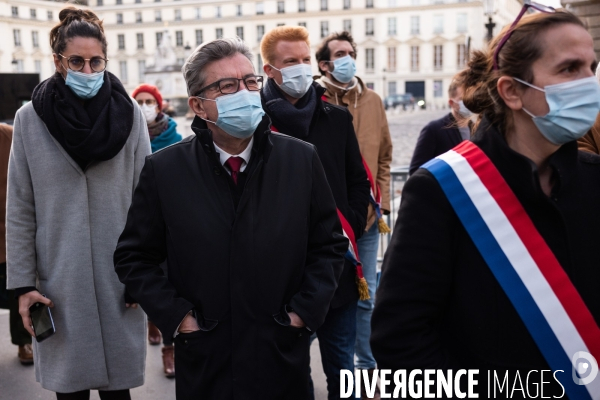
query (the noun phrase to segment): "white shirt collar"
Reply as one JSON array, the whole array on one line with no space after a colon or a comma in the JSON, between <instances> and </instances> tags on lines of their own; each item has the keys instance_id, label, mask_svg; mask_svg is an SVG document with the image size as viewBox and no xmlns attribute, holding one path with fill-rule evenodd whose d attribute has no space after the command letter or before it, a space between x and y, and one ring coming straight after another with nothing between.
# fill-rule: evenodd
<instances>
[{"instance_id":1,"label":"white shirt collar","mask_svg":"<svg viewBox=\"0 0 600 400\"><path fill-rule=\"evenodd\" d=\"M237 155L232 155L220 148L214 143L215 150L219 155L220 162L223 166L227 160L231 157L241 157L244 161L240 168L240 172L243 172L249 163L251 156L254 139L254 137L252 137L245 150L241 153ZM231 173L227 168L225 168L228 173Z\"/></svg>"}]
</instances>

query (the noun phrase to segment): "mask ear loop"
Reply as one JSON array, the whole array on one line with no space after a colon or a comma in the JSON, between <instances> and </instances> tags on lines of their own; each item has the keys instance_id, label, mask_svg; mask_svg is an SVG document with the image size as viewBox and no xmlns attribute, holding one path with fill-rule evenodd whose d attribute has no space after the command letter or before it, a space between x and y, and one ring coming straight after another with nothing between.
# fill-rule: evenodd
<instances>
[{"instance_id":1,"label":"mask ear loop","mask_svg":"<svg viewBox=\"0 0 600 400\"><path fill-rule=\"evenodd\" d=\"M513 78L513 79L520 83L545 93L545 90L537 86L531 84L518 78L514 77ZM535 118L537 117L526 109L525 107L522 107L523 111L527 113L530 117Z\"/></svg>"},{"instance_id":2,"label":"mask ear loop","mask_svg":"<svg viewBox=\"0 0 600 400\"><path fill-rule=\"evenodd\" d=\"M203 98L199 96L193 96L196 98L203 100L207 100L216 102L216 100L214 99ZM216 125L216 122L203 118L199 116L197 117L207 122L210 122Z\"/></svg>"}]
</instances>

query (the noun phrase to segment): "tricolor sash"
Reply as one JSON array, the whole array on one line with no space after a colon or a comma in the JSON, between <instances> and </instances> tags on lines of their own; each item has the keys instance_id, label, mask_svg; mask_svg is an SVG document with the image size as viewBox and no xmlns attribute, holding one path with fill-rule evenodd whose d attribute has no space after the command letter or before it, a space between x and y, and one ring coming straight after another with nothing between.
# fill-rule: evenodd
<instances>
[{"instance_id":1,"label":"tricolor sash","mask_svg":"<svg viewBox=\"0 0 600 400\"><path fill-rule=\"evenodd\" d=\"M347 220L338 208L336 208L338 216L342 225L343 233L345 237L349 239L349 247L344 257L351 262L356 267L356 281L360 300L366 300L370 298L368 291L368 285L364 276L360 259L353 229ZM271 126L271 131L275 132L279 132L275 126Z\"/></svg>"},{"instance_id":2,"label":"tricolor sash","mask_svg":"<svg viewBox=\"0 0 600 400\"><path fill-rule=\"evenodd\" d=\"M381 210L381 195L379 186L373 177L369 167L364 158L361 156L364 168L365 168L370 185L370 196L369 200L375 211L378 225L378 230L380 234L384 234L391 233L391 230L383 218ZM322 94L321 100L325 102L329 102L326 96Z\"/></svg>"},{"instance_id":3,"label":"tricolor sash","mask_svg":"<svg viewBox=\"0 0 600 400\"><path fill-rule=\"evenodd\" d=\"M345 256L356 268L356 278L360 300L366 300L370 298L368 291L368 285L364 276L362 268L362 264L358 253L358 249L353 230L351 226L339 209L336 210L341 223L344 235L349 241L349 246Z\"/></svg>"},{"instance_id":4,"label":"tricolor sash","mask_svg":"<svg viewBox=\"0 0 600 400\"><path fill-rule=\"evenodd\" d=\"M538 231L518 199L494 165L484 152L472 142L464 141L453 149L421 166L431 172L437 180L463 225L499 283L512 303L552 370L563 370L567 379L560 379L570 400L600 400L600 375L587 384L575 383L575 369L579 366L578 353L583 351L592 355L597 361L589 360L589 368L597 370L600 359L600 330L587 306L543 238Z\"/></svg>"}]
</instances>

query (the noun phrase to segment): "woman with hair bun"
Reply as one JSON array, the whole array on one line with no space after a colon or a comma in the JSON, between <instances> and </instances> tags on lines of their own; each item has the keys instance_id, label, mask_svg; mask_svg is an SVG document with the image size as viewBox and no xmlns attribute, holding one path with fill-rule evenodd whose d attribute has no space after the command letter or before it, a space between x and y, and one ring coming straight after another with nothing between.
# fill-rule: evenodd
<instances>
[{"instance_id":1,"label":"woman with hair bun","mask_svg":"<svg viewBox=\"0 0 600 400\"><path fill-rule=\"evenodd\" d=\"M38 302L50 305L56 333L40 342L34 341L36 378L43 388L56 392L58 399L89 399L90 389L99 390L100 399L130 399L129 389L143 384L145 370L145 315L126 294L113 269L113 252L124 225L135 186L146 156L151 153L145 118L117 78L107 71L107 43L102 23L93 12L69 7L59 13L60 22L50 31L50 41L57 73L34 88L32 100L18 111L15 118L13 143L9 163L7 207L7 253L8 287L15 289L19 303L19 312L29 333L34 336L29 308Z\"/></svg>"},{"instance_id":2,"label":"woman with hair bun","mask_svg":"<svg viewBox=\"0 0 600 400\"><path fill-rule=\"evenodd\" d=\"M475 51L469 63L463 100L467 108L480 116L473 138L424 165L406 182L395 231L385 257L373 318L371 346L380 369L419 371L423 390L433 378L434 384L426 390L448 398L465 397L468 385L481 398L528 398L547 397L578 399L600 399L600 382L596 360L600 361L600 272L597 245L600 241L600 162L597 156L578 151L577 140L591 128L600 110L600 87L594 75L597 63L591 36L577 17L566 11L531 3L525 4L516 21L493 40L486 51ZM438 380L440 373L451 380L449 388ZM436 370L434 376L423 377L425 370ZM468 379L466 370L479 370ZM529 8L538 12L523 16Z\"/></svg>"}]
</instances>

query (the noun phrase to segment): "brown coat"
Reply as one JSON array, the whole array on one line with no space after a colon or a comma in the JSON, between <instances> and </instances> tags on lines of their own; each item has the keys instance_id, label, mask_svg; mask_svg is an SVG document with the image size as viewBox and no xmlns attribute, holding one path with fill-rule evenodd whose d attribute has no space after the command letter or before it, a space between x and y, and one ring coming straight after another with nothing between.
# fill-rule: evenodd
<instances>
[{"instance_id":1,"label":"brown coat","mask_svg":"<svg viewBox=\"0 0 600 400\"><path fill-rule=\"evenodd\" d=\"M6 225L5 221L6 215L6 204L7 182L8 163L12 139L12 134L13 130L12 126L2 123L0 126L0 263L6 262Z\"/></svg>"},{"instance_id":2,"label":"brown coat","mask_svg":"<svg viewBox=\"0 0 600 400\"><path fill-rule=\"evenodd\" d=\"M586 135L578 140L578 149L596 154L600 154L600 113L596 120L594 125Z\"/></svg>"},{"instance_id":3,"label":"brown coat","mask_svg":"<svg viewBox=\"0 0 600 400\"><path fill-rule=\"evenodd\" d=\"M332 85L328 79L323 77L316 81L327 89L324 95L327 101L333 104L346 106L353 117L353 122L361 153L380 189L381 195L381 205L382 211L390 212L390 166L392 158L392 143L384 107L381 98L372 90L366 87L360 78L356 77L358 83L349 90L342 89ZM366 231L370 228L375 221L375 213L373 208L370 204L367 220Z\"/></svg>"}]
</instances>

